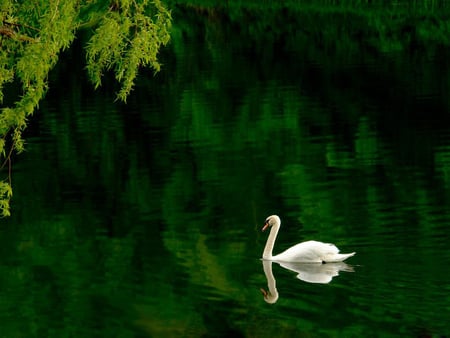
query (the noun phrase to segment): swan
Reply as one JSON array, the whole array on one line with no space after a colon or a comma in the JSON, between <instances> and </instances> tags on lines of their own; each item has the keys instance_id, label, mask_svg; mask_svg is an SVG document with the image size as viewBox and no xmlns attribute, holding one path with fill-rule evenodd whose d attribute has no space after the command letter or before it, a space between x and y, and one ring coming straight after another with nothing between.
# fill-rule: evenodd
<instances>
[{"instance_id":1,"label":"swan","mask_svg":"<svg viewBox=\"0 0 450 338\"><path fill-rule=\"evenodd\" d=\"M333 244L311 240L294 245L278 255L272 256L273 247L281 224L280 216L274 215L270 215L265 221L262 231L265 231L269 226L271 229L263 253L262 259L265 260L280 262L291 262L314 263L321 263L340 262L356 254L355 252L344 254L340 254L338 248Z\"/></svg>"}]
</instances>

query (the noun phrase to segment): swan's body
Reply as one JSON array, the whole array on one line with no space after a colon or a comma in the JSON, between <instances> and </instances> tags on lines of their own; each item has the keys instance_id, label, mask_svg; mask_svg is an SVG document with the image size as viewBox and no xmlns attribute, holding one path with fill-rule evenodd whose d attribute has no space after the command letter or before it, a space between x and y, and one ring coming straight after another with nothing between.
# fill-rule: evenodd
<instances>
[{"instance_id":1,"label":"swan's body","mask_svg":"<svg viewBox=\"0 0 450 338\"><path fill-rule=\"evenodd\" d=\"M273 248L281 223L280 217L273 215L267 218L263 227L263 231L268 227L272 227L264 249L262 259L267 260L281 262L319 263L340 262L354 255L355 252L344 254L339 254L339 249L333 244L314 241L309 241L297 244L277 255L273 256L272 255Z\"/></svg>"}]
</instances>

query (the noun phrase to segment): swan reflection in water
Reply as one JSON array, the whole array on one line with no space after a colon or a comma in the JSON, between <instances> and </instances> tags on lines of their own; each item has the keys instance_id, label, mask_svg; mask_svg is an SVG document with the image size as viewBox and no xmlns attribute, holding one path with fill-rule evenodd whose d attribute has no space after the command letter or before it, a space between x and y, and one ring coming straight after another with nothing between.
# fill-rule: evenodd
<instances>
[{"instance_id":1,"label":"swan reflection in water","mask_svg":"<svg viewBox=\"0 0 450 338\"><path fill-rule=\"evenodd\" d=\"M321 264L307 263L285 262L275 262L284 268L297 273L297 278L305 282L312 283L325 284L330 283L334 276L338 276L340 271L354 272L353 268L349 265L343 262ZM272 268L272 261L264 260L262 262L264 271L268 285L268 291L262 288L260 289L266 302L270 304L276 303L279 297L279 295L276 286L276 281L273 275Z\"/></svg>"}]
</instances>

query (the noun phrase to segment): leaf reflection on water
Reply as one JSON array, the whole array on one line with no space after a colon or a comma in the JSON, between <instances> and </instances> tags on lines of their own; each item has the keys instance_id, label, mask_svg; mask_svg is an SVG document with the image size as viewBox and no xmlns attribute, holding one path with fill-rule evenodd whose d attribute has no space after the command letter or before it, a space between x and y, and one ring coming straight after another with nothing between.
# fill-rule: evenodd
<instances>
[{"instance_id":1,"label":"leaf reflection on water","mask_svg":"<svg viewBox=\"0 0 450 338\"><path fill-rule=\"evenodd\" d=\"M297 273L297 278L307 283L326 284L330 283L333 278L334 277L338 276L340 271L350 272L354 272L353 267L343 262L320 264L307 263L287 262L276 262L282 267L293 272ZM280 296L276 287L276 281L272 271L272 261L262 260L264 271L268 285L268 290L260 288L266 302L270 304L275 304Z\"/></svg>"}]
</instances>

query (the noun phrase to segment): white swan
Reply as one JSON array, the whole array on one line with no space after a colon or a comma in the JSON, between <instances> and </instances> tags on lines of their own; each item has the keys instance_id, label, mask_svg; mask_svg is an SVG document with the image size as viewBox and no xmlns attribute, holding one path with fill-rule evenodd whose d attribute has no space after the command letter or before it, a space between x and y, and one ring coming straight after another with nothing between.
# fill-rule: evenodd
<instances>
[{"instance_id":1,"label":"white swan","mask_svg":"<svg viewBox=\"0 0 450 338\"><path fill-rule=\"evenodd\" d=\"M263 252L263 260L267 260L281 262L291 262L314 263L340 262L354 255L356 253L340 254L338 248L333 244L326 243L315 241L309 241L297 244L291 247L278 255L272 256L272 251L281 223L280 218L276 215L270 215L265 221L262 231L266 230L268 227L272 227Z\"/></svg>"}]
</instances>

